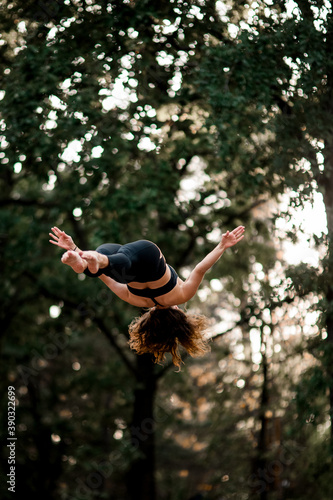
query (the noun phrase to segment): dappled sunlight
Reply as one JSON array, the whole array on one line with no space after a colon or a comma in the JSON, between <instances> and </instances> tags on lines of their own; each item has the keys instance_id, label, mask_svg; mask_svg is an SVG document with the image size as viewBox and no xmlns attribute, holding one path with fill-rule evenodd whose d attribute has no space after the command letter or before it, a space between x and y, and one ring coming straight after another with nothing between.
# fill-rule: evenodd
<instances>
[{"instance_id":1,"label":"dappled sunlight","mask_svg":"<svg viewBox=\"0 0 333 500\"><path fill-rule=\"evenodd\" d=\"M322 196L319 192L315 192L313 196L313 203L306 201L304 207L293 208L290 220L281 217L276 220L276 226L278 234L285 235L289 232L293 232L297 241L293 242L285 236L282 243L283 253L283 257L289 264L296 264L304 262L317 267L325 249L317 248L314 242L313 236L319 237L323 234L327 234L327 220ZM285 195L280 207L282 213L287 210L290 198L296 195L296 193L290 193L290 195Z\"/></svg>"}]
</instances>

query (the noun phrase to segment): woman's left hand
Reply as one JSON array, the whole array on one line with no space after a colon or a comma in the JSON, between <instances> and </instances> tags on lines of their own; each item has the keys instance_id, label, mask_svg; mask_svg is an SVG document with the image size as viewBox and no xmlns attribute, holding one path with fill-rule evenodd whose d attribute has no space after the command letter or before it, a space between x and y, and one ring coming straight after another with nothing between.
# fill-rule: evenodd
<instances>
[{"instance_id":1,"label":"woman's left hand","mask_svg":"<svg viewBox=\"0 0 333 500\"><path fill-rule=\"evenodd\" d=\"M244 235L245 227L243 226L239 226L230 232L228 231L222 235L221 243L220 243L223 248L225 249L233 246L243 239Z\"/></svg>"},{"instance_id":2,"label":"woman's left hand","mask_svg":"<svg viewBox=\"0 0 333 500\"><path fill-rule=\"evenodd\" d=\"M61 230L56 227L51 228L52 232L53 233L49 233L49 235L52 239L48 240L53 244L56 245L66 250L74 250L75 245L71 236L67 235L65 232Z\"/></svg>"}]
</instances>

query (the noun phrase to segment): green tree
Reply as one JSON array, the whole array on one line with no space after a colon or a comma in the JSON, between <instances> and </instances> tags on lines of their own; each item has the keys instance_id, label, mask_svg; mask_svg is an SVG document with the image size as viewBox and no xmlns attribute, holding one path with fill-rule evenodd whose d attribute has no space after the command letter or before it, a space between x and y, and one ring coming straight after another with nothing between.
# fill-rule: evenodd
<instances>
[{"instance_id":1,"label":"green tree","mask_svg":"<svg viewBox=\"0 0 333 500\"><path fill-rule=\"evenodd\" d=\"M271 151L240 140L242 129L238 109L227 120L223 105L210 96L220 83L220 71L213 81L213 66L222 44L232 52L234 44L228 33L228 23L219 17L215 3L86 1L19 2L6 2L1 17L1 62L2 86L1 117L1 239L2 348L1 381L4 396L2 427L6 429L6 392L9 384L17 388L17 438L17 488L20 495L31 493L37 498L124 498L152 500L156 497L156 459L155 428L158 422L155 401L168 370L154 365L149 357L137 357L127 349L127 325L138 311L113 298L96 282L74 275L57 260L57 250L48 243L49 228L57 224L72 235L81 248L93 248L105 240L123 242L145 237L158 243L172 265L183 274L208 252L224 228L247 223L253 237L235 253L227 252L204 282L224 277L224 308L234 311L236 300L244 300L243 279L250 272L249 263L254 255L264 263L272 262L275 250L266 246L271 231L261 219L251 225L253 210L285 188L279 177L264 165ZM212 318L217 318L221 302L213 301L201 306ZM254 105L253 114L242 126L262 116ZM226 142L221 132L225 126L231 131ZM7 450L3 450L2 463L7 471ZM236 4L234 14L243 13L242 3ZM217 100L231 96L216 92ZM263 129L253 129L258 139ZM166 408L165 427L170 422ZM230 148L226 156L221 146Z\"/></svg>"},{"instance_id":2,"label":"green tree","mask_svg":"<svg viewBox=\"0 0 333 500\"><path fill-rule=\"evenodd\" d=\"M248 2L244 17L236 19L233 9L223 14L234 23L231 38L226 42L224 38L217 35L207 43L206 56L203 60L198 76L202 91L211 105L208 122L216 125L216 139L221 157L239 165L239 175L245 181L241 184L264 193L269 183L277 193L289 192L290 210L283 216L288 217L294 208L302 207L306 201L311 201L315 192L322 193L327 219L327 234L317 239L317 245L324 245L326 254L317 269L305 264L290 269L288 273L292 281L290 291L292 296L311 297L314 293L320 300L316 308L321 314L316 343L310 343L308 349L320 364L320 368L311 379L321 395L327 393L329 409L324 412L330 420L330 444L320 472L315 471L324 478L330 467L328 457L332 455L333 431L332 336L332 237L333 233L332 170L332 36L333 30L332 6L329 2L300 0L292 3L288 2ZM301 420L317 413L313 398L313 384L307 391L301 383L299 399L302 403L298 408ZM329 487L322 486L322 498L329 498L332 494ZM294 231L287 236L298 239Z\"/></svg>"}]
</instances>

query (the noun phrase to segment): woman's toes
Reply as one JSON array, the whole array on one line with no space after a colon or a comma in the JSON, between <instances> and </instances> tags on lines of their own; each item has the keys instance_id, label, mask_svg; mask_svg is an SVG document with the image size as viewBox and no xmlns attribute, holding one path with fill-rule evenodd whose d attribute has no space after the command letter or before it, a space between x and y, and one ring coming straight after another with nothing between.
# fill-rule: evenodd
<instances>
[{"instance_id":1,"label":"woman's toes","mask_svg":"<svg viewBox=\"0 0 333 500\"><path fill-rule=\"evenodd\" d=\"M96 258L91 258L88 260L87 258L88 267L89 271L94 274L98 272L99 268L98 262Z\"/></svg>"},{"instance_id":2,"label":"woman's toes","mask_svg":"<svg viewBox=\"0 0 333 500\"><path fill-rule=\"evenodd\" d=\"M83 252L80 254L83 259L87 262L88 268L91 273L97 273L99 269L99 265L97 257L93 252L88 252L90 251L86 252Z\"/></svg>"},{"instance_id":3,"label":"woman's toes","mask_svg":"<svg viewBox=\"0 0 333 500\"><path fill-rule=\"evenodd\" d=\"M74 271L78 273L82 273L85 269L86 268L86 264L84 262L76 252L72 251L68 251L62 256L61 260L62 262L63 263L71 267Z\"/></svg>"}]
</instances>

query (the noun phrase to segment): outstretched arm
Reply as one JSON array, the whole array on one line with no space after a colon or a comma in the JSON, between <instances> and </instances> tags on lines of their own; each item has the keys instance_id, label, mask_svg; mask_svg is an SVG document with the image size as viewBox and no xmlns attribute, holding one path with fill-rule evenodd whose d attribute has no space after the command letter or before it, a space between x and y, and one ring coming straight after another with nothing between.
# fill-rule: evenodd
<instances>
[{"instance_id":1,"label":"outstretched arm","mask_svg":"<svg viewBox=\"0 0 333 500\"><path fill-rule=\"evenodd\" d=\"M205 274L221 257L226 249L235 245L243 239L245 230L244 226L239 226L231 232L227 231L222 237L220 243L216 246L214 250L209 253L194 269L183 285L182 288L184 302L186 302L192 298L196 293L203 279Z\"/></svg>"}]
</instances>

